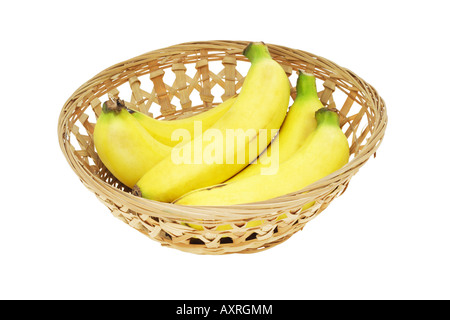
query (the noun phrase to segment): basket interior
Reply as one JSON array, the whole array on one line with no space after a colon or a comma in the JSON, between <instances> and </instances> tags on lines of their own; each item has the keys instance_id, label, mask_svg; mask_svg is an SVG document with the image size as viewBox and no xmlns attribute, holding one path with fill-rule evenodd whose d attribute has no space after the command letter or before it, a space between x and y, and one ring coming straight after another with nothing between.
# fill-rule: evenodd
<instances>
[{"instance_id":1,"label":"basket interior","mask_svg":"<svg viewBox=\"0 0 450 320\"><path fill-rule=\"evenodd\" d=\"M61 145L70 156L69 162L75 162L89 174L97 177L113 188L129 193L131 190L118 181L104 166L97 155L93 141L93 133L97 117L100 115L102 103L110 97L119 97L125 101L128 107L162 120L168 120L188 116L208 109L239 93L250 65L249 60L241 54L248 42L235 42L210 45L202 44L189 44L171 47L146 54L116 65L100 73L78 89L65 105L60 118ZM284 69L291 83L291 105L296 95L295 86L299 70L315 74L320 99L323 104L338 111L342 129L348 139L350 147L350 163L362 152L372 154L382 138L374 139L374 131L381 131L377 126L384 111L377 105L382 102L375 90L347 70L339 67L326 60L299 50L288 50L281 46L268 45L271 55ZM220 242L233 241L221 236ZM86 186L93 191L91 186L82 179ZM73 164L75 171L80 169Z\"/></svg>"}]
</instances>

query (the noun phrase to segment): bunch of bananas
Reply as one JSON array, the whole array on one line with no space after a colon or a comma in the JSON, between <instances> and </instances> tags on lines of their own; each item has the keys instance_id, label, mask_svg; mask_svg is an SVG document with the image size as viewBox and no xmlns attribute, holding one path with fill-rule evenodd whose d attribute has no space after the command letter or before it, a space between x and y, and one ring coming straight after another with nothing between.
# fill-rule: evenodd
<instances>
[{"instance_id":1,"label":"bunch of bananas","mask_svg":"<svg viewBox=\"0 0 450 320\"><path fill-rule=\"evenodd\" d=\"M231 205L262 201L297 191L337 170L349 161L349 148L347 139L340 128L339 117L335 112L324 107L318 97L314 75L300 72L296 85L297 97L289 108L290 83L282 67L270 56L267 46L261 42L248 44L243 53L252 63L239 94L203 113L183 119L169 121L157 120L138 112L130 112L121 99L105 101L94 131L94 143L101 160L115 177L133 190L134 195L157 201L170 202L182 205Z\"/></svg>"}]
</instances>

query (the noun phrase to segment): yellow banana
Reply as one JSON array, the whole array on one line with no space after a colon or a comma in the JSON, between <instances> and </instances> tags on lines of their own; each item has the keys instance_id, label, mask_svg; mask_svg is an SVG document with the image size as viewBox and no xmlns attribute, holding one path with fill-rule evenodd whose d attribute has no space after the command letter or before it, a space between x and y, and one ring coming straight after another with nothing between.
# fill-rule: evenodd
<instances>
[{"instance_id":1,"label":"yellow banana","mask_svg":"<svg viewBox=\"0 0 450 320\"><path fill-rule=\"evenodd\" d=\"M315 117L315 112L323 106L317 95L316 80L313 74L304 73L299 70L299 74L296 86L297 94L296 98L291 106L281 127L279 133L268 147L258 158L255 162L249 165L243 170L230 179L226 183L233 182L253 175L264 174L274 174L273 169L277 169L279 165L290 157L295 151L301 147L309 135L315 128L317 123ZM246 228L258 226L264 222L260 220L252 220L245 225ZM231 229L231 225L221 225L216 228L217 231L227 230ZM186 225L198 230L203 230L202 225L192 224ZM305 205L302 209L305 210L313 205L314 201ZM282 214L276 219L279 220L286 218L286 214Z\"/></svg>"},{"instance_id":2,"label":"yellow banana","mask_svg":"<svg viewBox=\"0 0 450 320\"><path fill-rule=\"evenodd\" d=\"M203 132L210 127L228 111L236 99L236 95L213 108L209 110L184 119L168 120L157 120L139 112L133 112L132 115L155 139L169 146L173 147L180 143L172 136L176 129L185 129L192 138L194 134L195 121L201 121ZM184 144L187 141L183 141Z\"/></svg>"},{"instance_id":3,"label":"yellow banana","mask_svg":"<svg viewBox=\"0 0 450 320\"><path fill-rule=\"evenodd\" d=\"M282 67L272 59L267 48L264 43L251 43L244 51L244 55L251 61L251 65L238 97L231 108L213 125L201 136L196 137L181 148L160 162L143 176L136 184L133 194L157 201L170 202L192 190L223 182L241 170L257 157L268 145L279 129L286 115L289 102L290 90L289 81ZM175 160L177 151L187 156L182 161ZM245 137L243 143L233 143L236 135ZM232 134L233 142L228 139Z\"/></svg>"},{"instance_id":4,"label":"yellow banana","mask_svg":"<svg viewBox=\"0 0 450 320\"><path fill-rule=\"evenodd\" d=\"M317 127L309 136L302 147L295 152L291 157L280 165L278 173L274 175L255 175L233 182L221 184L193 191L175 201L176 204L201 206L208 205L231 205L263 201L297 191L341 168L349 161L349 148L347 139L340 128L338 114L323 107L316 112Z\"/></svg>"},{"instance_id":5,"label":"yellow banana","mask_svg":"<svg viewBox=\"0 0 450 320\"><path fill-rule=\"evenodd\" d=\"M296 86L297 92L297 96L289 110L278 134L273 141L263 153L259 156L257 160L249 165L243 170L226 182L231 182L257 174L275 174L278 166L290 157L297 149L301 147L311 132L315 129L316 125L315 112L324 106L318 98L314 75L299 71L299 75Z\"/></svg>"},{"instance_id":6,"label":"yellow banana","mask_svg":"<svg viewBox=\"0 0 450 320\"><path fill-rule=\"evenodd\" d=\"M95 147L102 162L115 177L124 184L132 188L136 183L148 170L165 157L170 154L171 148L161 143L152 137L126 109L122 100L111 100L104 103L102 112L97 120L93 135Z\"/></svg>"}]
</instances>

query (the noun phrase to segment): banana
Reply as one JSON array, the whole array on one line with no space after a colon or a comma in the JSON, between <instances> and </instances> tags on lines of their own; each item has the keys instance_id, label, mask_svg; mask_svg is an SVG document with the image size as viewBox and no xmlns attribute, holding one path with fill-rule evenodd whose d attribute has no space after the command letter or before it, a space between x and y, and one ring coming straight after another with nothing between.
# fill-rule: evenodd
<instances>
[{"instance_id":1,"label":"banana","mask_svg":"<svg viewBox=\"0 0 450 320\"><path fill-rule=\"evenodd\" d=\"M297 149L301 147L310 133L315 129L316 125L315 112L324 107L318 97L314 75L299 71L299 75L296 83L297 95L293 103L290 108L278 134L274 140L262 154L258 157L256 161L247 166L246 168L230 179L226 182L231 182L257 174L275 174L278 166L290 157Z\"/></svg>"},{"instance_id":2,"label":"banana","mask_svg":"<svg viewBox=\"0 0 450 320\"><path fill-rule=\"evenodd\" d=\"M93 135L95 147L102 162L115 177L124 184L132 188L136 183L148 170L165 157L170 154L171 148L161 143L152 137L126 109L122 100L111 100L104 103L101 114L97 120Z\"/></svg>"},{"instance_id":3,"label":"banana","mask_svg":"<svg viewBox=\"0 0 450 320\"><path fill-rule=\"evenodd\" d=\"M134 111L132 115L155 139L169 146L174 147L180 142L173 138L173 133L178 129L185 129L192 138L194 135L194 130L196 121L201 121L203 131L207 130L210 127L230 109L236 99L235 95L224 102L209 110L184 119L168 120L158 120L150 117L142 113Z\"/></svg>"},{"instance_id":4,"label":"banana","mask_svg":"<svg viewBox=\"0 0 450 320\"><path fill-rule=\"evenodd\" d=\"M322 107L316 113L317 127L309 136L302 147L295 152L291 157L280 165L278 173L274 175L255 175L233 182L221 184L193 191L175 201L176 204L185 205L203 206L207 205L216 206L240 204L263 201L297 191L330 174L345 165L349 159L349 148L347 139L339 125L339 116L334 112Z\"/></svg>"},{"instance_id":5,"label":"banana","mask_svg":"<svg viewBox=\"0 0 450 320\"><path fill-rule=\"evenodd\" d=\"M170 156L164 159L146 173L137 183L133 191L134 195L158 201L171 202L188 192L192 190L223 182L240 171L257 157L268 145L279 129L286 115L290 94L290 84L286 74L281 66L271 58L268 49L264 43L251 43L244 51L244 55L250 60L251 65L238 97L229 110L213 125L202 135L195 138L178 150L174 149ZM236 136L246 137L238 143L234 143ZM178 151L186 157L179 161Z\"/></svg>"}]
</instances>

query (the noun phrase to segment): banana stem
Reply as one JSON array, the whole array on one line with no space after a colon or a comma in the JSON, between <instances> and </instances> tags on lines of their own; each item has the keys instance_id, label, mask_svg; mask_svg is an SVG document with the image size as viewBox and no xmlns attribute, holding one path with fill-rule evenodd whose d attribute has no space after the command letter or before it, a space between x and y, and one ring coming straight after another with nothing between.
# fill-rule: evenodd
<instances>
[{"instance_id":1,"label":"banana stem","mask_svg":"<svg viewBox=\"0 0 450 320\"><path fill-rule=\"evenodd\" d=\"M297 97L311 97L318 98L316 84L316 80L314 75L312 74L306 73L299 70L299 76L298 76L296 88L297 92Z\"/></svg>"},{"instance_id":2,"label":"banana stem","mask_svg":"<svg viewBox=\"0 0 450 320\"><path fill-rule=\"evenodd\" d=\"M267 59L267 58L271 59L271 57L267 47L264 43L265 42L252 42L244 49L243 54L245 56L253 63L261 59Z\"/></svg>"},{"instance_id":3,"label":"banana stem","mask_svg":"<svg viewBox=\"0 0 450 320\"><path fill-rule=\"evenodd\" d=\"M317 121L317 126L326 125L330 125L339 127L340 126L339 117L337 113L338 112L333 111L330 109L324 107L316 111L315 116L315 117Z\"/></svg>"}]
</instances>

